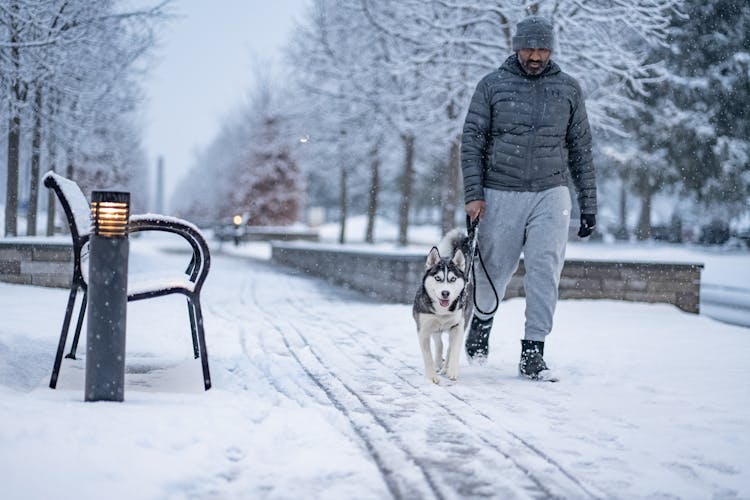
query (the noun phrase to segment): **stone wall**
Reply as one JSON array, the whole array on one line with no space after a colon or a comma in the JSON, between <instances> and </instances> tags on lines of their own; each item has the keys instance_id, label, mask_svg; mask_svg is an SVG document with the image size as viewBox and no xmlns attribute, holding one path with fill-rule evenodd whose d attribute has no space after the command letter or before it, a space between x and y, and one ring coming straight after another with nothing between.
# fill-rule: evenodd
<instances>
[{"instance_id":1,"label":"stone wall","mask_svg":"<svg viewBox=\"0 0 750 500\"><path fill-rule=\"evenodd\" d=\"M688 312L699 313L702 264L592 261L594 260L566 260L560 283L560 298L565 299L609 299L672 304ZM393 253L279 242L273 242L272 247L272 261L368 294L386 302L411 303L422 276L426 256L412 253ZM62 243L0 240L0 282L67 288L72 276L72 248L70 244ZM506 291L505 298L524 297L523 281L524 265L522 260Z\"/></svg>"},{"instance_id":2,"label":"stone wall","mask_svg":"<svg viewBox=\"0 0 750 500\"><path fill-rule=\"evenodd\" d=\"M71 243L66 243L4 240L0 242L0 281L9 283L66 288L70 287L73 271L73 253Z\"/></svg>"},{"instance_id":3,"label":"stone wall","mask_svg":"<svg viewBox=\"0 0 750 500\"><path fill-rule=\"evenodd\" d=\"M698 313L700 302L700 283L702 264L627 262L618 262L583 260L566 260L559 287L561 299L607 299L672 304L687 312ZM388 302L411 303L421 280L426 256L407 253L381 253L365 250L338 249L324 246L302 245L274 242L272 246L272 262L296 268L308 274L325 278L331 282L349 287ZM524 293L523 285L524 265L522 261L507 288L505 298L522 297Z\"/></svg>"}]
</instances>

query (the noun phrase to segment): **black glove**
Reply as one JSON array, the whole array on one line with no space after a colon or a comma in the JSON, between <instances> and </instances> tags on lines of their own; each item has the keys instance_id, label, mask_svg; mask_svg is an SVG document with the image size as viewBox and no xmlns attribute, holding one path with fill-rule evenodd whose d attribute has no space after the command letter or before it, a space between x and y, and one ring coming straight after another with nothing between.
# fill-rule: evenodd
<instances>
[{"instance_id":1,"label":"black glove","mask_svg":"<svg viewBox=\"0 0 750 500\"><path fill-rule=\"evenodd\" d=\"M580 238L586 238L592 233L594 228L596 224L596 218L594 214L581 214L580 219L580 227L578 233L577 233Z\"/></svg>"}]
</instances>

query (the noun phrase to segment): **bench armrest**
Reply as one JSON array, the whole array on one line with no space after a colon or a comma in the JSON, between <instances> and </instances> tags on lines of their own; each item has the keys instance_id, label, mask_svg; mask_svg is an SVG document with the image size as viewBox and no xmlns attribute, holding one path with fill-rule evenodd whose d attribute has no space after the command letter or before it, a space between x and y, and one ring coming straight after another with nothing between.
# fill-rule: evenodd
<instances>
[{"instance_id":1,"label":"bench armrest","mask_svg":"<svg viewBox=\"0 0 750 500\"><path fill-rule=\"evenodd\" d=\"M183 219L156 214L139 214L130 216L128 233L143 231L161 231L176 234L185 239L191 247L193 252L191 260L186 272L190 277L190 281L194 282L196 291L199 291L207 275L210 265L210 252L205 238L197 226Z\"/></svg>"}]
</instances>

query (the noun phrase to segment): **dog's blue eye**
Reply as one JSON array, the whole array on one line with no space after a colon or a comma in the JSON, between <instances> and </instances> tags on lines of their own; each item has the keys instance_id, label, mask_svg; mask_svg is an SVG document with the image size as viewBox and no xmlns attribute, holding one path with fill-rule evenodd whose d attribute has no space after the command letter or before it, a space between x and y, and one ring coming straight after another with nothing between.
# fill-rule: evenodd
<instances>
[{"instance_id":1,"label":"dog's blue eye","mask_svg":"<svg viewBox=\"0 0 750 500\"><path fill-rule=\"evenodd\" d=\"M443 280L442 276L438 275L435 275L434 279L438 282L444 281Z\"/></svg>"},{"instance_id":2,"label":"dog's blue eye","mask_svg":"<svg viewBox=\"0 0 750 500\"><path fill-rule=\"evenodd\" d=\"M451 283L456 281L458 279L454 276L452 276L449 278L449 282L451 282Z\"/></svg>"}]
</instances>

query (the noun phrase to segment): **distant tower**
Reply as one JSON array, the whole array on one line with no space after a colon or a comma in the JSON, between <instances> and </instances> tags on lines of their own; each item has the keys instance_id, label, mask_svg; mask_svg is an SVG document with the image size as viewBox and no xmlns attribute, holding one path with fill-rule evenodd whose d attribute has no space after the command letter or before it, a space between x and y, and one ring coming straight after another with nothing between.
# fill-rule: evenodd
<instances>
[{"instance_id":1,"label":"distant tower","mask_svg":"<svg viewBox=\"0 0 750 500\"><path fill-rule=\"evenodd\" d=\"M155 201L155 212L159 214L164 214L164 160L162 156L159 156L157 166L156 184Z\"/></svg>"}]
</instances>

